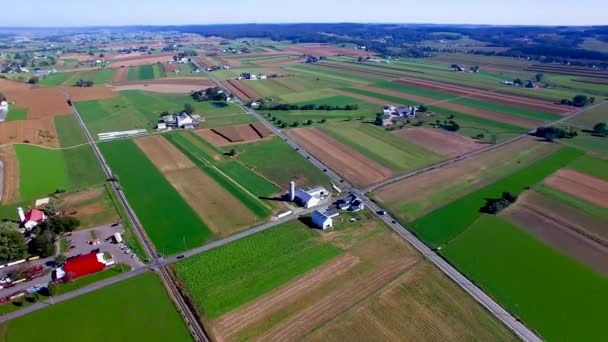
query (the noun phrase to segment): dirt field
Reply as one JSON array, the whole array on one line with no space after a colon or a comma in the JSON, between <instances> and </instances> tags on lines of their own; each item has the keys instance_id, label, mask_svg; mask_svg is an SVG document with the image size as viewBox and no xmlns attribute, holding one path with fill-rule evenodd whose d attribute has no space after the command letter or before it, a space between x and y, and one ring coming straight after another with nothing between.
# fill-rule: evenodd
<instances>
[{"instance_id":1,"label":"dirt field","mask_svg":"<svg viewBox=\"0 0 608 342\"><path fill-rule=\"evenodd\" d=\"M168 73L173 73L178 70L180 70L180 65L178 64L173 64L175 63L169 64L170 63L165 63L164 66L165 72Z\"/></svg>"},{"instance_id":2,"label":"dirt field","mask_svg":"<svg viewBox=\"0 0 608 342\"><path fill-rule=\"evenodd\" d=\"M71 97L73 101L84 101L105 99L110 98L116 97L119 95L111 89L113 88L105 86L94 86L86 88L78 87L72 87L66 88Z\"/></svg>"},{"instance_id":3,"label":"dirt field","mask_svg":"<svg viewBox=\"0 0 608 342\"><path fill-rule=\"evenodd\" d=\"M202 90L200 86L192 85L161 84L155 84L145 85L138 84L132 85L118 86L114 87L115 91L133 90L137 90L169 94L188 94L194 91Z\"/></svg>"},{"instance_id":4,"label":"dirt field","mask_svg":"<svg viewBox=\"0 0 608 342\"><path fill-rule=\"evenodd\" d=\"M292 52L296 53L303 54L318 56L348 56L355 57L364 56L362 57L370 56L374 56L375 53L359 50L352 48L343 48L330 45L320 44L295 44L297 45L292 45L280 52L283 53L288 53Z\"/></svg>"},{"instance_id":5,"label":"dirt field","mask_svg":"<svg viewBox=\"0 0 608 342\"><path fill-rule=\"evenodd\" d=\"M159 135L155 135L136 139L134 140L136 144L146 155L159 170L163 173L196 167L195 165L173 145L161 136Z\"/></svg>"},{"instance_id":6,"label":"dirt field","mask_svg":"<svg viewBox=\"0 0 608 342\"><path fill-rule=\"evenodd\" d=\"M514 125L527 128L535 128L541 126L543 122L515 116L491 112L454 103L442 101L424 97L396 91L392 91L381 88L377 88L368 86L359 86L358 88L368 91L408 99L415 102L430 105L438 105L444 108L467 114Z\"/></svg>"},{"instance_id":7,"label":"dirt field","mask_svg":"<svg viewBox=\"0 0 608 342\"><path fill-rule=\"evenodd\" d=\"M114 76L113 82L116 83L118 83L127 82L128 76L128 70L130 70L126 67L124 68L118 68Z\"/></svg>"},{"instance_id":8,"label":"dirt field","mask_svg":"<svg viewBox=\"0 0 608 342\"><path fill-rule=\"evenodd\" d=\"M396 214L401 216L408 220L413 220L453 200L498 180L508 167L517 168L522 157L537 160L560 148L554 144L545 144L539 143L530 138L520 140L488 153L477 155L463 162L457 162L441 168L383 187L375 192L375 198L384 203ZM407 214L401 210L405 205L416 209Z\"/></svg>"},{"instance_id":9,"label":"dirt field","mask_svg":"<svg viewBox=\"0 0 608 342\"><path fill-rule=\"evenodd\" d=\"M137 145L163 174L172 185L213 232L219 236L225 236L253 223L257 220L254 214L238 200L198 168L184 155L176 148L161 136L151 136L135 140ZM230 217L226 216L226 208L230 208Z\"/></svg>"},{"instance_id":10,"label":"dirt field","mask_svg":"<svg viewBox=\"0 0 608 342\"><path fill-rule=\"evenodd\" d=\"M404 129L393 131L393 134L400 137L417 144L423 146L428 149L444 156L451 157L455 157L480 148L486 145L474 139L449 132L442 129L438 129L417 127L412 128Z\"/></svg>"},{"instance_id":11,"label":"dirt field","mask_svg":"<svg viewBox=\"0 0 608 342\"><path fill-rule=\"evenodd\" d=\"M592 203L603 207L608 208L608 181L597 178L576 171L565 169L561 169L549 178L545 180L545 184L556 189Z\"/></svg>"},{"instance_id":12,"label":"dirt field","mask_svg":"<svg viewBox=\"0 0 608 342\"><path fill-rule=\"evenodd\" d=\"M66 215L74 217L80 220L82 224L81 228L88 228L94 225L109 224L119 221L120 218L104 187L98 187L70 193L60 196L60 201L55 207Z\"/></svg>"},{"instance_id":13,"label":"dirt field","mask_svg":"<svg viewBox=\"0 0 608 342\"><path fill-rule=\"evenodd\" d=\"M288 135L304 148L330 168L350 181L360 186L367 186L381 181L388 178L393 175L392 170L379 164L353 149L345 145L325 134L320 130L316 128L305 128L286 131Z\"/></svg>"},{"instance_id":14,"label":"dirt field","mask_svg":"<svg viewBox=\"0 0 608 342\"><path fill-rule=\"evenodd\" d=\"M0 148L0 161L2 161L4 169L3 180L3 186L2 197L0 203L3 204L18 202L20 197L19 188L19 169L18 160L14 148L11 146L5 146Z\"/></svg>"},{"instance_id":15,"label":"dirt field","mask_svg":"<svg viewBox=\"0 0 608 342\"><path fill-rule=\"evenodd\" d=\"M606 222L595 218L559 202L536 193L528 191L518 199L517 204L506 210L503 215L510 219L524 229L560 251L575 258L595 271L608 277L608 239L604 240L591 231L601 231L605 232Z\"/></svg>"},{"instance_id":16,"label":"dirt field","mask_svg":"<svg viewBox=\"0 0 608 342\"><path fill-rule=\"evenodd\" d=\"M518 106L541 111L545 111L563 114L567 114L573 111L571 108L554 104L548 101L546 101L503 94L498 94L491 91L486 91L448 84L412 78L402 78L394 82L412 86L419 87L431 90L435 90L440 92L444 92L456 95L467 96L471 98L490 101L509 105Z\"/></svg>"},{"instance_id":17,"label":"dirt field","mask_svg":"<svg viewBox=\"0 0 608 342\"><path fill-rule=\"evenodd\" d=\"M227 82L229 90L233 91L233 94L240 98L244 100L255 99L260 97L254 90L247 86L243 82L236 80L228 80Z\"/></svg>"},{"instance_id":18,"label":"dirt field","mask_svg":"<svg viewBox=\"0 0 608 342\"><path fill-rule=\"evenodd\" d=\"M235 144L255 142L271 136L272 132L264 125L260 122L252 124L247 124L210 129L202 129L195 131L196 134L215 146L221 147Z\"/></svg>"},{"instance_id":19,"label":"dirt field","mask_svg":"<svg viewBox=\"0 0 608 342\"><path fill-rule=\"evenodd\" d=\"M137 56L131 56L123 58L118 59L114 58L115 59L109 60L113 63L109 67L118 68L124 66L124 67L144 65L160 63L164 63L171 59L173 55L171 54L165 54L161 55L157 55L149 56L151 55Z\"/></svg>"},{"instance_id":20,"label":"dirt field","mask_svg":"<svg viewBox=\"0 0 608 342\"><path fill-rule=\"evenodd\" d=\"M67 115L71 113L71 109L67 104L63 92L57 88L46 88L24 87L20 85L10 85L6 88L2 88L2 84L0 84L0 88L4 94L8 97L10 102L15 102L14 107L27 108L27 119L36 119L63 115Z\"/></svg>"},{"instance_id":21,"label":"dirt field","mask_svg":"<svg viewBox=\"0 0 608 342\"><path fill-rule=\"evenodd\" d=\"M204 78L170 78L166 79L161 79L144 81L130 82L114 82L112 86L119 86L142 85L184 85L194 87L199 90L203 88L210 87L216 85L211 81Z\"/></svg>"},{"instance_id":22,"label":"dirt field","mask_svg":"<svg viewBox=\"0 0 608 342\"><path fill-rule=\"evenodd\" d=\"M27 143L50 147L58 147L59 145L56 134L53 118L50 117L39 119L31 119L5 122L0 124L0 146L2 145L18 143Z\"/></svg>"}]
</instances>

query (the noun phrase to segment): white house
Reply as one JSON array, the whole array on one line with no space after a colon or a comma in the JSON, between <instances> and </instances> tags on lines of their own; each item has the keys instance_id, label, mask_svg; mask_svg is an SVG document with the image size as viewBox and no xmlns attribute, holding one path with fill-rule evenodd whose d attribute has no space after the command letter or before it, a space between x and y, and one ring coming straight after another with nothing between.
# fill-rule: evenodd
<instances>
[{"instance_id":1,"label":"white house","mask_svg":"<svg viewBox=\"0 0 608 342\"><path fill-rule=\"evenodd\" d=\"M333 227L333 219L326 215L326 214L322 213L319 211L314 211L312 214L312 221L314 225L321 229L325 230L325 229Z\"/></svg>"},{"instance_id":2,"label":"white house","mask_svg":"<svg viewBox=\"0 0 608 342\"><path fill-rule=\"evenodd\" d=\"M265 75L261 75L260 74L259 79L263 80L267 79L267 76Z\"/></svg>"},{"instance_id":3,"label":"white house","mask_svg":"<svg viewBox=\"0 0 608 342\"><path fill-rule=\"evenodd\" d=\"M177 127L180 128L185 129L189 129L194 128L194 122L192 118L186 112L182 112L178 117L177 115Z\"/></svg>"},{"instance_id":4,"label":"white house","mask_svg":"<svg viewBox=\"0 0 608 342\"><path fill-rule=\"evenodd\" d=\"M250 78L248 79L253 80L257 80L258 79L257 75L251 74Z\"/></svg>"},{"instance_id":5,"label":"white house","mask_svg":"<svg viewBox=\"0 0 608 342\"><path fill-rule=\"evenodd\" d=\"M24 227L28 230L30 230L46 220L47 218L43 211L37 209L33 209L24 214L23 209L19 206L18 212L20 219Z\"/></svg>"}]
</instances>

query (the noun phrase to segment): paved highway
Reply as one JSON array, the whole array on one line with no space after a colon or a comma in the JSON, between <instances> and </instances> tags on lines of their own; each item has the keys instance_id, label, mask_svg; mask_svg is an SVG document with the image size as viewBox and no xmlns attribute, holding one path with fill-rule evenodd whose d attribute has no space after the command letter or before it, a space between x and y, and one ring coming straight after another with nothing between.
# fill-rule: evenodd
<instances>
[{"instance_id":1,"label":"paved highway","mask_svg":"<svg viewBox=\"0 0 608 342\"><path fill-rule=\"evenodd\" d=\"M169 272L161 263L161 259L157 254L152 244L148 238L135 213L129 204L121 188L116 180L114 180L111 170L104 158L81 117L76 107L72 105L72 110L96 156L97 159L108 180L116 193L122 206L127 214L135 233L144 246L145 251L152 259L157 268L162 280L170 295L176 304L186 323L192 334L194 341L205 342L209 340L198 320L179 292L177 285ZM73 104L68 92L64 90L64 95L67 102Z\"/></svg>"},{"instance_id":2,"label":"paved highway","mask_svg":"<svg viewBox=\"0 0 608 342\"><path fill-rule=\"evenodd\" d=\"M235 99L235 103L241 106L245 111L254 116L262 122L278 136L285 141L299 153L305 157L310 157L309 160L317 167L324 171L336 182L337 182L348 191L352 192L359 196L366 204L371 209L388 225L417 249L421 253L476 300L515 334L523 340L532 342L541 341L533 332L521 323L495 301L437 254L430 249L416 237L389 216L378 214L382 209L365 196L365 193L358 190L348 183L318 160L298 146L298 145L253 109L245 106L243 102L239 99ZM219 79L218 79L211 73L207 73L214 82L223 89L228 92L228 90ZM464 158L460 157L441 165L443 166ZM509 140L509 143L521 139L524 135ZM418 172L417 174L431 170L427 169L426 171Z\"/></svg>"}]
</instances>

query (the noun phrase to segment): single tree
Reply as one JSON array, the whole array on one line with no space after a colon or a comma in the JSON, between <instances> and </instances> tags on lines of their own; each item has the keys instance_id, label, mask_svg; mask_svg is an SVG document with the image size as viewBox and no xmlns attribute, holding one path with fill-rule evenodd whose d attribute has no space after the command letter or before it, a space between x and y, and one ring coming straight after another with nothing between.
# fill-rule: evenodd
<instances>
[{"instance_id":1,"label":"single tree","mask_svg":"<svg viewBox=\"0 0 608 342\"><path fill-rule=\"evenodd\" d=\"M29 250L31 254L39 256L43 258L49 257L55 255L56 247L54 242L52 233L49 231L45 231L40 234L30 241Z\"/></svg>"},{"instance_id":2,"label":"single tree","mask_svg":"<svg viewBox=\"0 0 608 342\"><path fill-rule=\"evenodd\" d=\"M538 82L542 82L542 80L544 76L542 73L539 73L535 75L535 80Z\"/></svg>"},{"instance_id":3,"label":"single tree","mask_svg":"<svg viewBox=\"0 0 608 342\"><path fill-rule=\"evenodd\" d=\"M34 76L32 77L28 80L29 85L30 84L38 84L40 79L38 78L40 77Z\"/></svg>"},{"instance_id":4,"label":"single tree","mask_svg":"<svg viewBox=\"0 0 608 342\"><path fill-rule=\"evenodd\" d=\"M188 103L184 105L183 111L190 115L194 113L194 107L190 104Z\"/></svg>"},{"instance_id":5,"label":"single tree","mask_svg":"<svg viewBox=\"0 0 608 342\"><path fill-rule=\"evenodd\" d=\"M602 122L595 124L593 128L593 133L597 135L604 136L608 136L608 127L606 123Z\"/></svg>"}]
</instances>

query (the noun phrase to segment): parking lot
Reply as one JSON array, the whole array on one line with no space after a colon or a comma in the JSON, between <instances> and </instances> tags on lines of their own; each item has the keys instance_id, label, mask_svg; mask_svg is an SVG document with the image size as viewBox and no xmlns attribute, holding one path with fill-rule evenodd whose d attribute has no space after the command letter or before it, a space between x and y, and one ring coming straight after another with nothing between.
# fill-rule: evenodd
<instances>
[{"instance_id":1,"label":"parking lot","mask_svg":"<svg viewBox=\"0 0 608 342\"><path fill-rule=\"evenodd\" d=\"M116 264L126 264L134 268L144 265L137 257L133 255L123 243L116 243L113 237L115 233L122 233L124 230L121 225L105 225L80 231L73 232L70 236L66 236L69 246L68 251L64 254L68 259L79 255L87 254L98 249L101 252L107 252L111 254ZM45 275L16 285L8 288L0 289L0 298L8 297L12 294L32 287L36 285L48 284L52 280L50 271L54 266L55 256L47 258L31 261L16 265L4 268L0 270L0 279L20 270L29 269L40 266L44 266L47 270ZM58 241L57 246L57 256L60 251L60 244ZM91 244L94 240L98 241L98 244Z\"/></svg>"}]
</instances>

